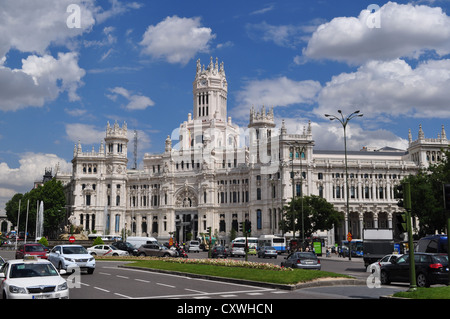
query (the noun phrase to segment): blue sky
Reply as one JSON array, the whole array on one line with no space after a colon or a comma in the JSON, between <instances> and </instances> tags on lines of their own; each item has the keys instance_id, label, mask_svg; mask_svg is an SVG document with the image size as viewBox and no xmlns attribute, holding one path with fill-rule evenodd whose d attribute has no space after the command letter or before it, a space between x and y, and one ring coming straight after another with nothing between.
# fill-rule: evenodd
<instances>
[{"instance_id":1,"label":"blue sky","mask_svg":"<svg viewBox=\"0 0 450 319\"><path fill-rule=\"evenodd\" d=\"M228 85L228 114L236 124L246 127L250 108L273 107L277 124L284 118L289 132L296 133L311 120L316 149L342 149L342 127L326 119L324 113L337 114L337 108L348 114L360 108L365 117L353 120L349 127L349 148L359 151L363 146L407 148L409 128L416 140L420 123L427 137L437 137L443 124L450 131L450 6L449 1L312 1L300 0L266 1L205 1L39 0L0 0L0 187L0 213L4 208L4 203L17 192L27 192L43 174L45 167L54 167L57 162L63 171L70 171L74 145L80 139L84 151L98 148L104 136L107 121L127 122L130 136L136 128L139 136L139 162L145 153L163 152L165 137L173 132L192 110L192 89L197 59L207 66L211 56L224 62ZM132 141L129 145L129 165L132 165Z\"/></svg>"}]
</instances>

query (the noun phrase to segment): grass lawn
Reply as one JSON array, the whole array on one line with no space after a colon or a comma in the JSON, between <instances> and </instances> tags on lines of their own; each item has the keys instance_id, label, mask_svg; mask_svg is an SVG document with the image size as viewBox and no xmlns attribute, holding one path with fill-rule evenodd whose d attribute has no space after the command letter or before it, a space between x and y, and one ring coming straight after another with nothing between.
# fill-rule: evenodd
<instances>
[{"instance_id":1,"label":"grass lawn","mask_svg":"<svg viewBox=\"0 0 450 319\"><path fill-rule=\"evenodd\" d=\"M242 279L254 281L265 282L280 284L294 284L311 281L320 278L327 278L331 277L336 278L352 278L345 275L322 271L297 269L293 270L282 270L260 269L232 266L234 267L227 266L204 264L189 264L165 261L163 260L140 260L126 265L128 266L141 267L155 269L174 271L213 276L231 278Z\"/></svg>"},{"instance_id":2,"label":"grass lawn","mask_svg":"<svg viewBox=\"0 0 450 319\"><path fill-rule=\"evenodd\" d=\"M419 288L418 287L416 291L408 292L400 292L396 293L392 296L397 297L416 299L450 299L450 286L443 286L441 287Z\"/></svg>"}]
</instances>

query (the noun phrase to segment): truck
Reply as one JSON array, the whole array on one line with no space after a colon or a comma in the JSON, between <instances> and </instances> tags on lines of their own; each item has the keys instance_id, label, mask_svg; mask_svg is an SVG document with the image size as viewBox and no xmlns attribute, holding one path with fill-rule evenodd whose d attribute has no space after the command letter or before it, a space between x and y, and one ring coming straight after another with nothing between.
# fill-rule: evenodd
<instances>
[{"instance_id":1,"label":"truck","mask_svg":"<svg viewBox=\"0 0 450 319\"><path fill-rule=\"evenodd\" d=\"M363 229L363 258L365 267L377 261L386 255L394 253L395 247L394 249L393 230L391 229Z\"/></svg>"}]
</instances>

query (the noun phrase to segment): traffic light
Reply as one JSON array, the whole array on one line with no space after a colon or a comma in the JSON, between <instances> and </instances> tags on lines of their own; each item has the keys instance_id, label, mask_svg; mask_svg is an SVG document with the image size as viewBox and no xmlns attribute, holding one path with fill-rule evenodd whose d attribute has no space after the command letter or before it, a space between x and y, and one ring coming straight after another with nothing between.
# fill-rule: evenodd
<instances>
[{"instance_id":1,"label":"traffic light","mask_svg":"<svg viewBox=\"0 0 450 319\"><path fill-rule=\"evenodd\" d=\"M251 233L251 221L247 220L245 222L245 230L247 233Z\"/></svg>"},{"instance_id":2,"label":"traffic light","mask_svg":"<svg viewBox=\"0 0 450 319\"><path fill-rule=\"evenodd\" d=\"M394 192L394 198L398 200L397 205L398 206L403 208L404 206L404 200L403 185L401 184L396 186L395 185Z\"/></svg>"},{"instance_id":3,"label":"traffic light","mask_svg":"<svg viewBox=\"0 0 450 319\"><path fill-rule=\"evenodd\" d=\"M396 214L396 218L397 222L396 224L399 231L401 233L407 232L407 216L406 212L404 212Z\"/></svg>"},{"instance_id":4,"label":"traffic light","mask_svg":"<svg viewBox=\"0 0 450 319\"><path fill-rule=\"evenodd\" d=\"M245 231L244 230L243 226L244 228L243 222L240 222L239 225L239 231L241 232Z\"/></svg>"}]
</instances>

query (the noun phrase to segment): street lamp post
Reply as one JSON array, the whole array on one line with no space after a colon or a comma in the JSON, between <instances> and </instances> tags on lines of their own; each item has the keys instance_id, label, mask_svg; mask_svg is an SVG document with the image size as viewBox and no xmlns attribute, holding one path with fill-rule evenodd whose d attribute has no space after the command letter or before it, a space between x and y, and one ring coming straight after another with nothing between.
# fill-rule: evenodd
<instances>
[{"instance_id":1,"label":"street lamp post","mask_svg":"<svg viewBox=\"0 0 450 319\"><path fill-rule=\"evenodd\" d=\"M306 146L294 146L298 144L296 143L290 145L290 151L292 155L292 168L291 172L292 178L292 204L295 198L295 193L296 193L295 189L296 187L295 183L294 162L295 154L299 153L300 163L300 186L301 208L302 230L301 228L302 236L302 245L304 245L305 238L304 235L304 224L303 201L303 181L302 156L306 150ZM295 212L292 205L291 209L292 209L293 227L293 239L295 239Z\"/></svg>"},{"instance_id":2,"label":"street lamp post","mask_svg":"<svg viewBox=\"0 0 450 319\"><path fill-rule=\"evenodd\" d=\"M361 112L358 110L354 112L345 118L341 110L338 110L339 115L340 113L340 118L334 115L325 114L325 117L329 118L331 121L336 120L337 120L342 124L344 132L344 144L345 160L346 182L346 207L348 222L348 227L350 233L351 225L350 215L349 208L349 194L348 171L347 152L346 133L346 129L348 122L352 119L356 117L361 117L364 115L359 113ZM351 249L349 244L349 260L351 260Z\"/></svg>"}]
</instances>

